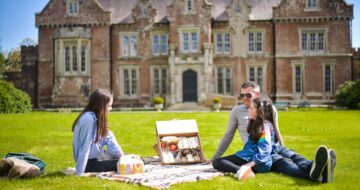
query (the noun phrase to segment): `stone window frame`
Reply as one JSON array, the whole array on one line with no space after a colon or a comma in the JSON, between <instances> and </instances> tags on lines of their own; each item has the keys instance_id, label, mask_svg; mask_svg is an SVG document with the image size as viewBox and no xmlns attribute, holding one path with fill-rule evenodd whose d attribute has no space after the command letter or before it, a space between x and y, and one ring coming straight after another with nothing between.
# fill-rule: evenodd
<instances>
[{"instance_id":1,"label":"stone window frame","mask_svg":"<svg viewBox=\"0 0 360 190\"><path fill-rule=\"evenodd\" d=\"M233 81L233 70L231 65L223 65L221 66L217 66L215 67L216 77L216 85L215 83L216 89L216 93L219 94L228 95L232 95L233 93L233 87L232 89ZM222 92L219 92L219 78L218 80L219 72L219 68L221 71L221 73L223 77L221 81L221 83L223 87ZM230 70L229 83L228 85L226 74L226 70L228 69ZM228 92L227 85L229 86L229 90Z\"/></svg>"},{"instance_id":2,"label":"stone window frame","mask_svg":"<svg viewBox=\"0 0 360 190\"><path fill-rule=\"evenodd\" d=\"M121 65L123 66L119 66L119 70L120 86L120 98L128 98L137 99L138 97L140 87L139 70L139 66L135 65ZM125 89L125 85L124 70L130 70L129 81L129 94L126 94ZM136 74L135 79L135 83L133 81L132 72L134 69ZM135 90L133 94L133 91L134 85L135 85Z\"/></svg>"},{"instance_id":3,"label":"stone window frame","mask_svg":"<svg viewBox=\"0 0 360 190\"><path fill-rule=\"evenodd\" d=\"M318 11L322 10L320 8L320 4L319 0L305 0L305 7L304 11L306 12L313 11Z\"/></svg>"},{"instance_id":4,"label":"stone window frame","mask_svg":"<svg viewBox=\"0 0 360 190\"><path fill-rule=\"evenodd\" d=\"M334 70L335 65L335 61L326 61L322 63L322 67L323 79L323 86L324 94L328 96L330 96L334 94L334 79L335 73L334 75L335 69ZM330 67L330 84L329 91L327 91L326 71L326 67Z\"/></svg>"},{"instance_id":5,"label":"stone window frame","mask_svg":"<svg viewBox=\"0 0 360 190\"><path fill-rule=\"evenodd\" d=\"M328 33L328 29L326 28L299 28L298 32L299 38L299 49L302 54L323 54L327 52ZM311 50L311 34L315 34L315 45L314 50ZM320 44L319 39L320 41L320 34L323 34L323 40L322 47L323 45L323 50L319 50ZM303 34L306 34L306 49L304 49L303 44L304 46L303 39Z\"/></svg>"},{"instance_id":6,"label":"stone window frame","mask_svg":"<svg viewBox=\"0 0 360 190\"><path fill-rule=\"evenodd\" d=\"M266 90L265 90L267 79L266 81L267 75L267 64L265 63L249 63L247 64L246 65L246 78L248 81L253 81L259 84L261 93L262 92L266 92ZM251 80L250 71L251 68L254 68L254 78L255 79ZM263 81L259 82L259 68L261 68L262 72L261 80Z\"/></svg>"},{"instance_id":7,"label":"stone window frame","mask_svg":"<svg viewBox=\"0 0 360 190\"><path fill-rule=\"evenodd\" d=\"M265 41L265 37L266 29L250 29L246 31L247 43L247 53L250 54L262 54L264 53ZM251 51L250 48L250 44L249 40L250 36L249 36L251 32L253 35L253 41L252 43L254 50ZM257 50L258 44L259 43L257 37L258 34L261 34L261 51L259 51Z\"/></svg>"},{"instance_id":8,"label":"stone window frame","mask_svg":"<svg viewBox=\"0 0 360 190\"><path fill-rule=\"evenodd\" d=\"M78 16L79 14L79 0L66 0L66 12L68 16ZM74 8L74 12L73 12L71 8Z\"/></svg>"},{"instance_id":9,"label":"stone window frame","mask_svg":"<svg viewBox=\"0 0 360 190\"><path fill-rule=\"evenodd\" d=\"M302 96L304 94L305 84L305 61L303 60L294 60L296 61L291 61L292 72L292 76L293 94L296 96ZM296 68L300 68L301 73L300 74L300 89L299 93L297 90L296 82Z\"/></svg>"},{"instance_id":10,"label":"stone window frame","mask_svg":"<svg viewBox=\"0 0 360 190\"><path fill-rule=\"evenodd\" d=\"M122 57L133 58L138 56L139 39L139 35L138 32L119 32L120 48L120 57ZM125 44L124 46L123 42L124 44L124 40L123 40L125 36L128 37L129 43L126 49L127 49L127 52L124 51ZM136 41L135 43L134 54L132 54L132 37L135 36Z\"/></svg>"},{"instance_id":11,"label":"stone window frame","mask_svg":"<svg viewBox=\"0 0 360 190\"><path fill-rule=\"evenodd\" d=\"M153 96L161 96L165 97L169 92L169 80L170 78L169 73L170 75L168 66L164 65L151 65L150 68L150 81L151 91ZM155 71L157 68L160 72L159 73L159 93L156 92L155 72ZM163 71L165 68L166 72L166 77L164 80L163 75ZM164 85L164 81L165 79L165 83ZM165 90L164 88L165 86Z\"/></svg>"},{"instance_id":12,"label":"stone window frame","mask_svg":"<svg viewBox=\"0 0 360 190\"><path fill-rule=\"evenodd\" d=\"M225 56L231 55L232 51L232 44L231 42L232 36L230 32L225 30L218 30L213 32L214 34L213 38L214 42L214 49L215 55L227 55ZM224 42L225 36L227 33L229 36L229 43L228 41L229 46L229 50L227 53L225 50L225 40ZM221 40L221 51L218 51L217 45L218 45L217 41L218 37L218 34L220 34L222 39Z\"/></svg>"},{"instance_id":13,"label":"stone window frame","mask_svg":"<svg viewBox=\"0 0 360 190\"><path fill-rule=\"evenodd\" d=\"M80 38L76 38L78 39L59 39L55 40L55 57L56 71L57 75L62 76L86 76L90 75L90 61L91 57L90 53L91 47L91 41L88 39ZM70 48L69 63L69 71L66 70L66 47L71 47ZM75 72L74 69L74 64L73 49L74 45L76 48L76 57L77 67L76 65L77 70ZM82 56L82 47L85 47L85 62L83 61ZM82 64L82 63L85 63L84 68ZM70 44L70 46L67 46L67 44ZM84 70L82 69L85 68Z\"/></svg>"},{"instance_id":14,"label":"stone window frame","mask_svg":"<svg viewBox=\"0 0 360 190\"><path fill-rule=\"evenodd\" d=\"M152 55L155 56L166 56L168 55L169 47L169 33L166 31L156 31L151 33L151 37L152 51ZM157 54L154 50L155 43L154 40L155 35L158 35L159 37L159 51ZM166 45L166 50L167 51L163 52L163 49L162 49L164 45L162 40L164 40L161 38L165 35L166 37L166 42L165 47Z\"/></svg>"},{"instance_id":15,"label":"stone window frame","mask_svg":"<svg viewBox=\"0 0 360 190\"><path fill-rule=\"evenodd\" d=\"M185 27L181 28L178 28L179 37L180 47L180 52L183 54L192 54L199 53L200 51L200 46L201 42L200 35L200 28L198 27ZM188 44L189 46L189 50L185 51L184 49L184 45L183 38L184 33L186 33L190 34L189 36L189 40ZM195 32L197 37L197 48L195 49L192 48L193 43L192 38L192 33Z\"/></svg>"},{"instance_id":16,"label":"stone window frame","mask_svg":"<svg viewBox=\"0 0 360 190\"><path fill-rule=\"evenodd\" d=\"M184 13L187 14L195 14L195 1L193 0L185 0L184 3ZM190 2L190 7L189 5Z\"/></svg>"}]
</instances>

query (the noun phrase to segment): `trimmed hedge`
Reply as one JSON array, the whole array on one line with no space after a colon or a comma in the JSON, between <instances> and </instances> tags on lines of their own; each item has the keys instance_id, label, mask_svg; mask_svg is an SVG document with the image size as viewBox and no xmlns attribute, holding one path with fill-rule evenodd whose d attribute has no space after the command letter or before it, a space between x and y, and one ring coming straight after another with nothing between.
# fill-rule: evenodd
<instances>
[{"instance_id":1,"label":"trimmed hedge","mask_svg":"<svg viewBox=\"0 0 360 190\"><path fill-rule=\"evenodd\" d=\"M340 86L336 93L336 104L339 106L343 106L352 109L360 109L360 78L359 80L353 81L346 81L344 84L340 85Z\"/></svg>"},{"instance_id":2,"label":"trimmed hedge","mask_svg":"<svg viewBox=\"0 0 360 190\"><path fill-rule=\"evenodd\" d=\"M23 113L31 111L32 106L31 102L31 98L28 95L28 94L14 87L13 83L2 81L4 80L0 80L0 113Z\"/></svg>"}]
</instances>

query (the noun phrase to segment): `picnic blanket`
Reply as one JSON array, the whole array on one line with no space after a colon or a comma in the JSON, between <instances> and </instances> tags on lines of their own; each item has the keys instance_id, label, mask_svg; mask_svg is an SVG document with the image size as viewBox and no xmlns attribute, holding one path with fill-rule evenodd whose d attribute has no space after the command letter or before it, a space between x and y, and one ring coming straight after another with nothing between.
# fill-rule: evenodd
<instances>
[{"instance_id":1,"label":"picnic blanket","mask_svg":"<svg viewBox=\"0 0 360 190\"><path fill-rule=\"evenodd\" d=\"M85 176L93 177L97 177L103 179L123 182L133 184L137 184L158 189L164 189L168 188L173 184L185 182L190 182L211 179L218 176L223 176L224 174L213 168L211 164L204 163L189 165L161 165L159 159L156 157L149 157L144 159L145 163L145 173L141 174L125 175L121 175L114 172L85 173ZM68 175L75 175L75 168L69 168L63 172Z\"/></svg>"}]
</instances>

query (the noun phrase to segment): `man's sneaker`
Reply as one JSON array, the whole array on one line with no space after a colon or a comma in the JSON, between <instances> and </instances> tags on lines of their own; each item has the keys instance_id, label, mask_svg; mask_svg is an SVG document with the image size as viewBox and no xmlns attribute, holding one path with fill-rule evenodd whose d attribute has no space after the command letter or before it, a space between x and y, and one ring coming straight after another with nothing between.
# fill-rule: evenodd
<instances>
[{"instance_id":1,"label":"man's sneaker","mask_svg":"<svg viewBox=\"0 0 360 190\"><path fill-rule=\"evenodd\" d=\"M250 166L241 166L239 170L236 172L235 177L239 180L244 181L248 178L254 178L255 176L255 175Z\"/></svg>"},{"instance_id":2,"label":"man's sneaker","mask_svg":"<svg viewBox=\"0 0 360 190\"><path fill-rule=\"evenodd\" d=\"M319 146L316 152L315 157L312 164L310 172L310 178L315 181L319 181L318 180L321 176L326 165L327 165L328 159L328 151L326 147L327 146L322 145L320 146Z\"/></svg>"},{"instance_id":3,"label":"man's sneaker","mask_svg":"<svg viewBox=\"0 0 360 190\"><path fill-rule=\"evenodd\" d=\"M330 149L328 151L328 163L325 168L323 172L323 178L322 182L326 183L333 182L334 178L334 171L336 164L336 155L334 150Z\"/></svg>"}]
</instances>

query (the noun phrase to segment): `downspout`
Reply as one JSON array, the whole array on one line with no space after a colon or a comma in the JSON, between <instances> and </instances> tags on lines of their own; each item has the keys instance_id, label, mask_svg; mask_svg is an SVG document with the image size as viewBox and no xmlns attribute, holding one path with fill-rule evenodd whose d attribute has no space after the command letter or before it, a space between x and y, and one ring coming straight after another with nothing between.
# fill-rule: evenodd
<instances>
[{"instance_id":1,"label":"downspout","mask_svg":"<svg viewBox=\"0 0 360 190\"><path fill-rule=\"evenodd\" d=\"M277 95L276 97L277 92L276 71L276 41L275 22L273 18L272 20L273 36L273 57L272 55L273 59L273 78L274 82L273 83L274 95L273 102L276 102Z\"/></svg>"},{"instance_id":2,"label":"downspout","mask_svg":"<svg viewBox=\"0 0 360 190\"><path fill-rule=\"evenodd\" d=\"M112 74L113 63L112 52L113 54L112 49L112 31L113 27L110 22L109 33L109 55L110 53L109 57L110 65L109 71L110 77L110 92L115 93L111 91L114 89L113 88L113 72Z\"/></svg>"},{"instance_id":3,"label":"downspout","mask_svg":"<svg viewBox=\"0 0 360 190\"><path fill-rule=\"evenodd\" d=\"M352 56L351 57L351 80L354 80L354 55L352 51L352 20L351 18L349 27L350 31L350 52Z\"/></svg>"}]
</instances>

